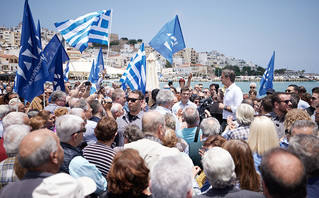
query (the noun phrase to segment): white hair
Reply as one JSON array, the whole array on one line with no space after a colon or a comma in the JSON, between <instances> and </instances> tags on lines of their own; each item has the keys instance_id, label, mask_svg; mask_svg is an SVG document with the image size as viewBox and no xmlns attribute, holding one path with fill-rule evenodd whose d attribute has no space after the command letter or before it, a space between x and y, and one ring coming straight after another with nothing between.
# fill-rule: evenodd
<instances>
[{"instance_id":1,"label":"white hair","mask_svg":"<svg viewBox=\"0 0 319 198\"><path fill-rule=\"evenodd\" d=\"M9 103L9 107L10 111L16 111L18 107L16 107L18 106L16 105L21 103L20 99L16 98L12 98L9 102L8 105Z\"/></svg>"},{"instance_id":2,"label":"white hair","mask_svg":"<svg viewBox=\"0 0 319 198\"><path fill-rule=\"evenodd\" d=\"M172 91L167 89L161 89L158 93L156 97L156 103L159 105L166 105L168 103L172 103L174 100L175 95L174 95Z\"/></svg>"},{"instance_id":3,"label":"white hair","mask_svg":"<svg viewBox=\"0 0 319 198\"><path fill-rule=\"evenodd\" d=\"M12 125L8 127L7 127L3 137L4 139L3 145L6 151L6 154L15 154L19 151L18 150L20 143L25 136L29 134L30 130L30 127L27 125Z\"/></svg>"},{"instance_id":4,"label":"white hair","mask_svg":"<svg viewBox=\"0 0 319 198\"><path fill-rule=\"evenodd\" d=\"M82 125L84 122L84 121L81 117L74 115L61 115L63 116L59 116L56 120L55 127L56 125L56 132L61 142L67 142L71 139L71 135L75 132L81 130Z\"/></svg>"},{"instance_id":5,"label":"white hair","mask_svg":"<svg viewBox=\"0 0 319 198\"><path fill-rule=\"evenodd\" d=\"M5 131L7 127L11 125L23 125L24 123L24 117L28 117L27 114L20 112L11 112L3 118L3 126Z\"/></svg>"},{"instance_id":6,"label":"white hair","mask_svg":"<svg viewBox=\"0 0 319 198\"><path fill-rule=\"evenodd\" d=\"M192 182L193 178L192 173L192 164L181 155L183 154L177 154L179 155L168 156L161 158L153 168L151 172L151 187L152 197L157 198L164 198L162 197L171 198L183 198L187 197L188 192L192 191Z\"/></svg>"},{"instance_id":7,"label":"white hair","mask_svg":"<svg viewBox=\"0 0 319 198\"><path fill-rule=\"evenodd\" d=\"M244 103L239 105L236 111L236 119L239 124L250 125L252 121L253 123L255 113L254 108L250 105Z\"/></svg>"},{"instance_id":8,"label":"white hair","mask_svg":"<svg viewBox=\"0 0 319 198\"><path fill-rule=\"evenodd\" d=\"M80 98L73 98L69 99L69 106L71 109L74 108L75 105L79 99Z\"/></svg>"},{"instance_id":9,"label":"white hair","mask_svg":"<svg viewBox=\"0 0 319 198\"><path fill-rule=\"evenodd\" d=\"M111 108L111 112L114 113L118 112L120 109L120 108L122 105L118 103L113 103Z\"/></svg>"},{"instance_id":10,"label":"white hair","mask_svg":"<svg viewBox=\"0 0 319 198\"><path fill-rule=\"evenodd\" d=\"M10 110L9 105L0 105L0 119L4 117L4 116L10 112Z\"/></svg>"},{"instance_id":11,"label":"white hair","mask_svg":"<svg viewBox=\"0 0 319 198\"><path fill-rule=\"evenodd\" d=\"M74 115L82 118L83 115L82 115L84 111L83 109L79 108L73 108L69 110L69 115Z\"/></svg>"},{"instance_id":12,"label":"white hair","mask_svg":"<svg viewBox=\"0 0 319 198\"><path fill-rule=\"evenodd\" d=\"M254 85L256 87L257 87L256 83L253 82L249 84L251 85L249 86Z\"/></svg>"},{"instance_id":13,"label":"white hair","mask_svg":"<svg viewBox=\"0 0 319 198\"><path fill-rule=\"evenodd\" d=\"M225 188L225 187L233 185L233 183L236 177L235 170L235 165L233 160L229 152L222 148L218 147L214 147L205 152L205 153L202 159L203 168L207 178L212 187L219 188Z\"/></svg>"},{"instance_id":14,"label":"white hair","mask_svg":"<svg viewBox=\"0 0 319 198\"><path fill-rule=\"evenodd\" d=\"M220 125L219 121L215 118L214 117L211 117L203 119L200 125L200 129L202 130L203 136L207 136L206 137L215 135L219 135L220 129Z\"/></svg>"}]
</instances>

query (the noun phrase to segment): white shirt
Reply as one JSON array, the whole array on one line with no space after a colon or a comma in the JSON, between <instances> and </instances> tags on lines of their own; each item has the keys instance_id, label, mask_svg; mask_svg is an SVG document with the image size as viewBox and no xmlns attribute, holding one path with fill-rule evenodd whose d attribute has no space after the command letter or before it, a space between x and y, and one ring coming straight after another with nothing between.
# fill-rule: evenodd
<instances>
[{"instance_id":1,"label":"white shirt","mask_svg":"<svg viewBox=\"0 0 319 198\"><path fill-rule=\"evenodd\" d=\"M186 104L184 106L182 102L183 101L180 101L174 104L172 108L172 112L175 114L177 114L177 113L180 108L184 109L185 107L190 105L191 106L195 106L193 107L197 108L196 104L195 104L189 100L188 100Z\"/></svg>"},{"instance_id":2,"label":"white shirt","mask_svg":"<svg viewBox=\"0 0 319 198\"><path fill-rule=\"evenodd\" d=\"M224 110L223 111L223 119L228 119L226 118L230 115L233 116L233 119L236 119L236 110L237 108L241 103L243 99L243 93L241 89L234 83L232 83L226 90L224 95L223 104L226 106L231 107L232 113L228 111Z\"/></svg>"}]
</instances>

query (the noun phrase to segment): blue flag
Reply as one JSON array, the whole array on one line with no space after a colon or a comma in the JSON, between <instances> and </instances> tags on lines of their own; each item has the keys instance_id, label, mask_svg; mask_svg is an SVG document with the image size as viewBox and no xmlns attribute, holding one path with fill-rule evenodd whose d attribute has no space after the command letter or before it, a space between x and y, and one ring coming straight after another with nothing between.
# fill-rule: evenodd
<instances>
[{"instance_id":1,"label":"blue flag","mask_svg":"<svg viewBox=\"0 0 319 198\"><path fill-rule=\"evenodd\" d=\"M172 60L173 54L185 48L185 45L183 36L179 21L177 14L172 20L165 24L162 28L157 34L148 44L152 47L171 63L172 63Z\"/></svg>"},{"instance_id":2,"label":"blue flag","mask_svg":"<svg viewBox=\"0 0 319 198\"><path fill-rule=\"evenodd\" d=\"M102 46L101 45L97 58L96 66L98 69L99 73L102 73L104 69L104 63L102 50Z\"/></svg>"},{"instance_id":3,"label":"blue flag","mask_svg":"<svg viewBox=\"0 0 319 198\"><path fill-rule=\"evenodd\" d=\"M55 55L52 59L50 63L51 66L54 67L54 71L53 86L54 91L56 90L63 91L64 93L65 89L64 83L63 66L63 46L61 42L60 44L56 51Z\"/></svg>"},{"instance_id":4,"label":"blue flag","mask_svg":"<svg viewBox=\"0 0 319 198\"><path fill-rule=\"evenodd\" d=\"M47 70L39 41L36 37L36 30L30 8L27 0L26 0L24 7L22 29L20 45L19 60L17 72L16 87L16 91L19 96L30 102L32 101L34 97L41 95L44 91L44 84L48 75L48 71Z\"/></svg>"},{"instance_id":5,"label":"blue flag","mask_svg":"<svg viewBox=\"0 0 319 198\"><path fill-rule=\"evenodd\" d=\"M69 60L67 64L67 65L64 71L64 81L67 82L68 82L69 70Z\"/></svg>"},{"instance_id":6,"label":"blue flag","mask_svg":"<svg viewBox=\"0 0 319 198\"><path fill-rule=\"evenodd\" d=\"M146 57L144 48L144 44L143 42L140 48L134 58L132 58L126 70L120 80L121 83L122 81L122 89L126 90L127 85L129 85L132 91L133 90L139 90L143 92L145 95L146 81Z\"/></svg>"},{"instance_id":7,"label":"blue flag","mask_svg":"<svg viewBox=\"0 0 319 198\"><path fill-rule=\"evenodd\" d=\"M111 14L112 10L102 10L104 11L99 11L87 14L78 18L74 20L68 20L63 22L59 22L55 23L56 28L70 45L78 49L82 52L87 48L88 42L97 43L108 45L109 32L110 26L109 24L111 20Z\"/></svg>"},{"instance_id":8,"label":"blue flag","mask_svg":"<svg viewBox=\"0 0 319 198\"><path fill-rule=\"evenodd\" d=\"M36 34L36 38L38 39L40 49L42 50L42 46L41 35L41 29L40 22L38 19L38 25Z\"/></svg>"},{"instance_id":9,"label":"blue flag","mask_svg":"<svg viewBox=\"0 0 319 198\"><path fill-rule=\"evenodd\" d=\"M275 56L275 52L273 52L273 55L268 65L267 69L266 69L260 82L261 87L260 88L259 93L260 97L261 95L265 95L267 90L271 88L272 90L273 86L273 82L274 66Z\"/></svg>"},{"instance_id":10,"label":"blue flag","mask_svg":"<svg viewBox=\"0 0 319 198\"><path fill-rule=\"evenodd\" d=\"M52 82L54 81L55 67L55 61L52 61L57 52L57 51L60 46L61 42L58 37L59 36L55 35L46 46L44 50L43 51L44 56L47 62L47 67L49 74L49 75L46 80ZM63 46L62 47L61 51L62 57L62 61L63 63L69 60L69 58Z\"/></svg>"}]
</instances>

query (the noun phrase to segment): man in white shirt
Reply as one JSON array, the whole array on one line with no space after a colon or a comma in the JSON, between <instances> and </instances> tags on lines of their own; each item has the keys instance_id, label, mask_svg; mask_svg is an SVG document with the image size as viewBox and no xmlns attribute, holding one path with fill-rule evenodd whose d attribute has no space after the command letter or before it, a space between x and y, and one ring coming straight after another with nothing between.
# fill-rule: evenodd
<instances>
[{"instance_id":1,"label":"man in white shirt","mask_svg":"<svg viewBox=\"0 0 319 198\"><path fill-rule=\"evenodd\" d=\"M189 87L185 86L181 89L181 101L178 102L173 105L172 110L174 114L178 114L179 110L181 114L182 111L185 107L190 105L195 107L196 108L197 108L196 104L195 104L189 100L190 96L191 96L190 94Z\"/></svg>"},{"instance_id":2,"label":"man in white shirt","mask_svg":"<svg viewBox=\"0 0 319 198\"><path fill-rule=\"evenodd\" d=\"M241 89L234 83L236 75L234 71L229 69L224 69L220 78L222 82L222 83L226 88L223 100L223 103L220 103L219 106L220 109L223 109L223 115L222 130L224 130L226 126L227 121L226 121L228 116L232 116L234 120L235 118L236 120L236 115L235 115L237 107L240 105L243 99L243 93Z\"/></svg>"}]
</instances>

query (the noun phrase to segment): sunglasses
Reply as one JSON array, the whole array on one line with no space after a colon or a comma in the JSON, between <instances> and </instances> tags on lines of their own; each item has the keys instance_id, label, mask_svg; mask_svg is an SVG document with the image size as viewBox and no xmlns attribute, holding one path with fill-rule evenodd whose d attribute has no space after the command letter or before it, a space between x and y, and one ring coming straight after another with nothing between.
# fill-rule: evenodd
<instances>
[{"instance_id":1,"label":"sunglasses","mask_svg":"<svg viewBox=\"0 0 319 198\"><path fill-rule=\"evenodd\" d=\"M126 99L128 103L129 102L131 101L133 103L137 101L138 100L140 99L132 98L128 98Z\"/></svg>"},{"instance_id":2,"label":"sunglasses","mask_svg":"<svg viewBox=\"0 0 319 198\"><path fill-rule=\"evenodd\" d=\"M286 93L291 93L293 91L291 90L285 90Z\"/></svg>"},{"instance_id":3,"label":"sunglasses","mask_svg":"<svg viewBox=\"0 0 319 198\"><path fill-rule=\"evenodd\" d=\"M250 87L251 89L254 88L255 89L257 87Z\"/></svg>"},{"instance_id":4,"label":"sunglasses","mask_svg":"<svg viewBox=\"0 0 319 198\"><path fill-rule=\"evenodd\" d=\"M281 102L285 102L283 103L289 104L290 101L291 103L291 100L285 100L281 101L278 101L278 103Z\"/></svg>"},{"instance_id":5,"label":"sunglasses","mask_svg":"<svg viewBox=\"0 0 319 198\"><path fill-rule=\"evenodd\" d=\"M77 133L81 133L81 132L85 133L86 132L86 128L84 128L80 130L75 132L70 136L72 136Z\"/></svg>"},{"instance_id":6,"label":"sunglasses","mask_svg":"<svg viewBox=\"0 0 319 198\"><path fill-rule=\"evenodd\" d=\"M203 93L207 94L209 92L205 91Z\"/></svg>"}]
</instances>

